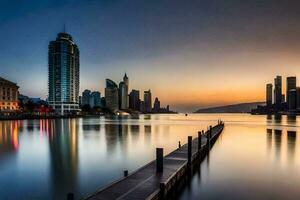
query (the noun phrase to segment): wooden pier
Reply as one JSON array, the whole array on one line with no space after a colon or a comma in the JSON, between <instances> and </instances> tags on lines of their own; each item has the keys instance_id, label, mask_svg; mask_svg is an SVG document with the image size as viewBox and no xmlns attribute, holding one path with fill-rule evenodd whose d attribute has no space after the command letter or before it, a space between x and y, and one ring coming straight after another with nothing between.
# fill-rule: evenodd
<instances>
[{"instance_id":1,"label":"wooden pier","mask_svg":"<svg viewBox=\"0 0 300 200\"><path fill-rule=\"evenodd\" d=\"M130 174L126 170L124 173L124 178L113 183L90 196L85 200L110 200L114 199L123 200L140 200L145 199L149 200L158 199L165 199L176 185L185 177L193 166L204 158L224 128L224 122L219 121L217 125L208 129L205 133L202 131L198 133L198 138L192 140L191 136L188 137L188 143L182 146L179 144L180 147L164 157L163 156L163 149L159 148L156 151L157 158L143 167Z\"/></svg>"}]
</instances>

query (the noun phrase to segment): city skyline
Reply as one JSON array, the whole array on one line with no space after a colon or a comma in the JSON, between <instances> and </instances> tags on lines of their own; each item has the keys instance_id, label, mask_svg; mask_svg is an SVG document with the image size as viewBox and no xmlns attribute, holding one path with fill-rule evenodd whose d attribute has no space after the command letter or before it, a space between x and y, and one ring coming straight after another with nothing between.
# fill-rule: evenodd
<instances>
[{"instance_id":1,"label":"city skyline","mask_svg":"<svg viewBox=\"0 0 300 200\"><path fill-rule=\"evenodd\" d=\"M300 31L297 26L299 15L297 11L300 3L272 3L268 1L258 4L251 1L240 3L232 1L225 3L216 4L205 1L184 4L179 1L171 1L174 3L149 3L133 1L129 3L122 1L109 2L85 1L79 1L42 2L29 9L26 4L21 4L17 12L10 12L14 7L14 2L7 3L6 10L1 10L0 23L3 28L0 34L3 47L0 51L0 75L21 85L20 92L32 96L47 98L47 43L52 40L54 35L64 30L62 25L66 24L66 31L74 37L81 51L81 77L80 94L86 88L99 91L104 94L105 78L109 77L114 80L119 80L119 75L126 72L131 75L131 85L138 86L142 92L150 88L163 101L171 105L177 111L191 111L203 107L264 100L265 92L261 85L272 81L271 77L280 74L284 76L299 75L298 67L300 62L298 56L300 52L298 36ZM49 17L53 18L52 22L44 23ZM264 19L259 24L255 23L260 19ZM32 85L41 86L33 89Z\"/></svg>"}]
</instances>

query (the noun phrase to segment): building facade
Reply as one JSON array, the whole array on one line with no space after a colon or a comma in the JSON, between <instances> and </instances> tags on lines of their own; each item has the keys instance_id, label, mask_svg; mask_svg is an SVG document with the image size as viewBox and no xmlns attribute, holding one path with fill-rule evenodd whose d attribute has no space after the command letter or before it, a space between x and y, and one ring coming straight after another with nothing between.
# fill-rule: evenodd
<instances>
[{"instance_id":1,"label":"building facade","mask_svg":"<svg viewBox=\"0 0 300 200\"><path fill-rule=\"evenodd\" d=\"M19 110L18 99L19 91L18 93L18 88L17 84L0 77L0 112L13 112Z\"/></svg>"},{"instance_id":2,"label":"building facade","mask_svg":"<svg viewBox=\"0 0 300 200\"><path fill-rule=\"evenodd\" d=\"M48 48L48 101L50 106L59 114L64 115L64 114L77 112L79 109L79 68L80 64L79 57L79 50L77 46L70 35L66 33L59 33L55 41L50 41Z\"/></svg>"},{"instance_id":3,"label":"building facade","mask_svg":"<svg viewBox=\"0 0 300 200\"><path fill-rule=\"evenodd\" d=\"M90 104L91 108L98 107L102 107L101 102L101 93L97 91L95 91L91 93Z\"/></svg>"},{"instance_id":4,"label":"building facade","mask_svg":"<svg viewBox=\"0 0 300 200\"><path fill-rule=\"evenodd\" d=\"M151 92L149 89L148 91L144 91L144 102L145 112L151 112L152 110L152 99Z\"/></svg>"},{"instance_id":5,"label":"building facade","mask_svg":"<svg viewBox=\"0 0 300 200\"><path fill-rule=\"evenodd\" d=\"M132 90L129 95L129 108L135 110L140 110L140 92L137 90Z\"/></svg>"},{"instance_id":6,"label":"building facade","mask_svg":"<svg viewBox=\"0 0 300 200\"><path fill-rule=\"evenodd\" d=\"M125 74L123 78L123 80L124 81L120 82L119 87L119 105L120 109L128 109L129 106L128 97L129 80L126 73Z\"/></svg>"},{"instance_id":7,"label":"building facade","mask_svg":"<svg viewBox=\"0 0 300 200\"><path fill-rule=\"evenodd\" d=\"M160 107L160 102L156 96L154 103L153 110L155 112L159 112L161 108Z\"/></svg>"},{"instance_id":8,"label":"building facade","mask_svg":"<svg viewBox=\"0 0 300 200\"><path fill-rule=\"evenodd\" d=\"M119 110L119 101L118 88L117 84L113 81L109 79L106 79L105 97L105 101L107 109L108 109L113 112L117 112L115 111Z\"/></svg>"},{"instance_id":9,"label":"building facade","mask_svg":"<svg viewBox=\"0 0 300 200\"><path fill-rule=\"evenodd\" d=\"M300 109L300 87L296 87L296 91L297 101L297 106L296 106L299 111Z\"/></svg>"},{"instance_id":10,"label":"building facade","mask_svg":"<svg viewBox=\"0 0 300 200\"><path fill-rule=\"evenodd\" d=\"M282 78L281 76L277 76L274 80L274 102L277 108L281 106L282 100Z\"/></svg>"},{"instance_id":11,"label":"building facade","mask_svg":"<svg viewBox=\"0 0 300 200\"><path fill-rule=\"evenodd\" d=\"M290 89L288 93L288 110L291 111L295 111L297 107L297 94L296 89Z\"/></svg>"},{"instance_id":12,"label":"building facade","mask_svg":"<svg viewBox=\"0 0 300 200\"><path fill-rule=\"evenodd\" d=\"M82 106L85 106L90 104L90 99L91 91L86 89L87 90L85 90L82 92L81 103Z\"/></svg>"},{"instance_id":13,"label":"building facade","mask_svg":"<svg viewBox=\"0 0 300 200\"><path fill-rule=\"evenodd\" d=\"M296 77L294 76L290 77L287 77L286 82L286 101L289 105L289 91L292 90L296 90Z\"/></svg>"},{"instance_id":14,"label":"building facade","mask_svg":"<svg viewBox=\"0 0 300 200\"><path fill-rule=\"evenodd\" d=\"M272 106L272 98L273 88L272 84L267 84L266 87L266 104L268 107Z\"/></svg>"}]
</instances>

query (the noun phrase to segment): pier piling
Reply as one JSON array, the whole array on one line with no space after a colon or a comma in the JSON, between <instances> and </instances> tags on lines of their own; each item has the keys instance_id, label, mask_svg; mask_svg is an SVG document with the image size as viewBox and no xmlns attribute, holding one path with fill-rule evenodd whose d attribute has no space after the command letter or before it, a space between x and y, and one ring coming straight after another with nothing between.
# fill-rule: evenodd
<instances>
[{"instance_id":1,"label":"pier piling","mask_svg":"<svg viewBox=\"0 0 300 200\"><path fill-rule=\"evenodd\" d=\"M124 170L124 177L127 177L128 175L128 170Z\"/></svg>"},{"instance_id":2,"label":"pier piling","mask_svg":"<svg viewBox=\"0 0 300 200\"><path fill-rule=\"evenodd\" d=\"M188 136L188 165L191 165L192 149L192 136Z\"/></svg>"},{"instance_id":3,"label":"pier piling","mask_svg":"<svg viewBox=\"0 0 300 200\"><path fill-rule=\"evenodd\" d=\"M157 173L162 173L163 171L163 148L156 148L156 169Z\"/></svg>"},{"instance_id":4,"label":"pier piling","mask_svg":"<svg viewBox=\"0 0 300 200\"><path fill-rule=\"evenodd\" d=\"M74 193L68 193L67 196L67 200L74 200Z\"/></svg>"},{"instance_id":5,"label":"pier piling","mask_svg":"<svg viewBox=\"0 0 300 200\"><path fill-rule=\"evenodd\" d=\"M199 131L198 132L198 151L202 150L201 149L201 143L202 145L201 138L201 133L203 132Z\"/></svg>"}]
</instances>

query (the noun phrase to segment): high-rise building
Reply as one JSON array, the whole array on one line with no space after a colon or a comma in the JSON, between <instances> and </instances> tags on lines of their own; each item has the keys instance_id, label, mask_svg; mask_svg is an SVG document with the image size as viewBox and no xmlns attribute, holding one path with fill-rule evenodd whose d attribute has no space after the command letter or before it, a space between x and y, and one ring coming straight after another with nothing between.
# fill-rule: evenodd
<instances>
[{"instance_id":1,"label":"high-rise building","mask_svg":"<svg viewBox=\"0 0 300 200\"><path fill-rule=\"evenodd\" d=\"M70 35L66 33L59 33L55 41L50 41L48 48L48 101L50 106L58 113L62 115L66 113L73 113L79 110L79 70L79 50L77 46Z\"/></svg>"},{"instance_id":2,"label":"high-rise building","mask_svg":"<svg viewBox=\"0 0 300 200\"><path fill-rule=\"evenodd\" d=\"M82 107L82 96L79 96L79 107Z\"/></svg>"},{"instance_id":3,"label":"high-rise building","mask_svg":"<svg viewBox=\"0 0 300 200\"><path fill-rule=\"evenodd\" d=\"M300 87L298 87L297 86L296 91L297 105L298 106L296 106L299 111L300 109Z\"/></svg>"},{"instance_id":4,"label":"high-rise building","mask_svg":"<svg viewBox=\"0 0 300 200\"><path fill-rule=\"evenodd\" d=\"M0 77L0 112L10 112L15 111L19 109L18 102L18 94L19 96L18 88L17 84Z\"/></svg>"},{"instance_id":5,"label":"high-rise building","mask_svg":"<svg viewBox=\"0 0 300 200\"><path fill-rule=\"evenodd\" d=\"M139 107L140 112L146 112L145 106L145 102L144 101L140 101L140 109Z\"/></svg>"},{"instance_id":6,"label":"high-rise building","mask_svg":"<svg viewBox=\"0 0 300 200\"><path fill-rule=\"evenodd\" d=\"M272 84L267 84L266 87L266 104L268 107L272 106L272 98L273 88Z\"/></svg>"},{"instance_id":7,"label":"high-rise building","mask_svg":"<svg viewBox=\"0 0 300 200\"><path fill-rule=\"evenodd\" d=\"M119 103L120 109L127 109L128 107L128 94L129 80L126 73L125 74L123 78L123 80L124 81L120 82L119 87Z\"/></svg>"},{"instance_id":8,"label":"high-rise building","mask_svg":"<svg viewBox=\"0 0 300 200\"><path fill-rule=\"evenodd\" d=\"M289 105L289 91L292 90L296 90L296 77L294 76L290 76L292 77L287 77L286 82L286 101Z\"/></svg>"},{"instance_id":9,"label":"high-rise building","mask_svg":"<svg viewBox=\"0 0 300 200\"><path fill-rule=\"evenodd\" d=\"M119 108L119 103L118 88L117 84L113 81L109 79L106 79L106 81L105 96L106 106L110 111L114 112L118 110Z\"/></svg>"},{"instance_id":10,"label":"high-rise building","mask_svg":"<svg viewBox=\"0 0 300 200\"><path fill-rule=\"evenodd\" d=\"M152 99L151 92L149 89L148 91L144 91L144 98L145 112L151 112L152 110Z\"/></svg>"},{"instance_id":11,"label":"high-rise building","mask_svg":"<svg viewBox=\"0 0 300 200\"><path fill-rule=\"evenodd\" d=\"M90 99L91 91L86 89L86 91L85 89L82 93L82 106L85 106L90 104Z\"/></svg>"},{"instance_id":12,"label":"high-rise building","mask_svg":"<svg viewBox=\"0 0 300 200\"><path fill-rule=\"evenodd\" d=\"M153 110L155 112L159 112L160 110L160 102L156 96L154 103Z\"/></svg>"},{"instance_id":13,"label":"high-rise building","mask_svg":"<svg viewBox=\"0 0 300 200\"><path fill-rule=\"evenodd\" d=\"M82 94L82 98L81 96L82 101L81 105L84 106L89 105L91 109L92 108L97 107L101 107L101 93L97 91L95 91L91 92L91 91L86 89Z\"/></svg>"},{"instance_id":14,"label":"high-rise building","mask_svg":"<svg viewBox=\"0 0 300 200\"><path fill-rule=\"evenodd\" d=\"M125 83L125 90L123 98L124 98L123 102L124 102L123 104L125 105L126 109L129 107L129 95L128 97L129 93L128 95L129 91L129 77L128 79L126 72L123 78L123 82Z\"/></svg>"},{"instance_id":15,"label":"high-rise building","mask_svg":"<svg viewBox=\"0 0 300 200\"><path fill-rule=\"evenodd\" d=\"M277 108L279 108L281 106L282 100L282 78L281 76L277 76L274 80L274 102Z\"/></svg>"},{"instance_id":16,"label":"high-rise building","mask_svg":"<svg viewBox=\"0 0 300 200\"><path fill-rule=\"evenodd\" d=\"M296 110L297 104L297 94L296 89L290 89L288 93L288 100L289 98L288 105L288 109L289 111L293 111Z\"/></svg>"},{"instance_id":17,"label":"high-rise building","mask_svg":"<svg viewBox=\"0 0 300 200\"><path fill-rule=\"evenodd\" d=\"M138 90L132 90L129 95L129 108L130 108L134 110L140 110L140 94Z\"/></svg>"},{"instance_id":18,"label":"high-rise building","mask_svg":"<svg viewBox=\"0 0 300 200\"><path fill-rule=\"evenodd\" d=\"M91 108L98 107L102 107L101 100L101 93L97 91L95 91L91 93L90 102L90 104Z\"/></svg>"}]
</instances>

